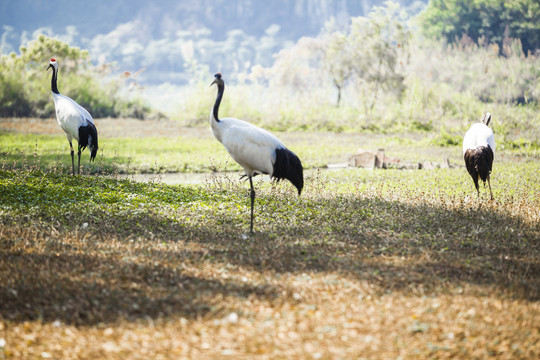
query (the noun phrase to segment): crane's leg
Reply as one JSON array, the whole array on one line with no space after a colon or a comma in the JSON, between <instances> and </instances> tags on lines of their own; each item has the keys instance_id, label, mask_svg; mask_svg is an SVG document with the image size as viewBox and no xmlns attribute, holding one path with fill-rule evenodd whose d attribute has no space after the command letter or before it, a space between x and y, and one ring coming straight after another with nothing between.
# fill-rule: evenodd
<instances>
[{"instance_id":1,"label":"crane's leg","mask_svg":"<svg viewBox=\"0 0 540 360\"><path fill-rule=\"evenodd\" d=\"M477 191L478 198L480 198L479 188L479 184L478 181L479 177L477 174L477 178L474 181L475 187Z\"/></svg>"},{"instance_id":2,"label":"crane's leg","mask_svg":"<svg viewBox=\"0 0 540 360\"><path fill-rule=\"evenodd\" d=\"M492 195L492 190L490 184L490 178L488 174L487 179L487 180L489 188L491 199L492 200L494 200L493 193Z\"/></svg>"},{"instance_id":3,"label":"crane's leg","mask_svg":"<svg viewBox=\"0 0 540 360\"><path fill-rule=\"evenodd\" d=\"M81 147L79 144L78 149L78 161L77 174L80 174L80 163L81 151Z\"/></svg>"},{"instance_id":4,"label":"crane's leg","mask_svg":"<svg viewBox=\"0 0 540 360\"><path fill-rule=\"evenodd\" d=\"M252 235L253 231L254 211L254 206L255 192L252 181L252 177L250 175L249 178L251 190L250 192L251 204L251 215L250 232Z\"/></svg>"},{"instance_id":5,"label":"crane's leg","mask_svg":"<svg viewBox=\"0 0 540 360\"><path fill-rule=\"evenodd\" d=\"M69 143L70 145L71 156L72 162L72 174L75 175L74 158L74 152L71 140Z\"/></svg>"}]
</instances>

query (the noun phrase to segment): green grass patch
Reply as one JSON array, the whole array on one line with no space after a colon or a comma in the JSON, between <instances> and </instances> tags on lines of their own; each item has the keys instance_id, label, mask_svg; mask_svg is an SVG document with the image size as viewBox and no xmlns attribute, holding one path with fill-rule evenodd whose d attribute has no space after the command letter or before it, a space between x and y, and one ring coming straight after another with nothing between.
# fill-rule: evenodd
<instances>
[{"instance_id":1,"label":"green grass patch","mask_svg":"<svg viewBox=\"0 0 540 360\"><path fill-rule=\"evenodd\" d=\"M176 137L116 138L104 138L100 139L98 154L94 163L89 163L89 154L88 150L83 151L81 158L81 166L84 172L92 174L135 173L188 172L196 172L209 171L212 167L214 162L227 160L228 155L222 145L212 138L201 139L180 136ZM49 135L10 133L0 133L0 139L2 143L2 162L14 167L22 167L26 165L37 166L43 169L55 169L66 174L71 172L71 159L69 145L64 135ZM231 164L228 169L239 170L238 166ZM75 152L75 165L77 162L77 156ZM76 152L76 140L74 146Z\"/></svg>"}]
</instances>

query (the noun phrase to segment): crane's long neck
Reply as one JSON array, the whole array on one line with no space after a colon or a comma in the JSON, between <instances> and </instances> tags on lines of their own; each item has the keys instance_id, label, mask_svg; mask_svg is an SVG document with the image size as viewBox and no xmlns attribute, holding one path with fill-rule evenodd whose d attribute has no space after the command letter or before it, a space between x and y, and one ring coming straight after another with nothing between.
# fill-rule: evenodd
<instances>
[{"instance_id":1,"label":"crane's long neck","mask_svg":"<svg viewBox=\"0 0 540 360\"><path fill-rule=\"evenodd\" d=\"M60 94L59 93L57 86L57 71L53 66L52 68L52 72L53 70L51 81L51 91L56 94Z\"/></svg>"},{"instance_id":2,"label":"crane's long neck","mask_svg":"<svg viewBox=\"0 0 540 360\"><path fill-rule=\"evenodd\" d=\"M213 109L213 117L216 122L220 122L218 115L219 109L220 104L223 96L224 90L224 84L218 84L218 91L215 103Z\"/></svg>"}]
</instances>

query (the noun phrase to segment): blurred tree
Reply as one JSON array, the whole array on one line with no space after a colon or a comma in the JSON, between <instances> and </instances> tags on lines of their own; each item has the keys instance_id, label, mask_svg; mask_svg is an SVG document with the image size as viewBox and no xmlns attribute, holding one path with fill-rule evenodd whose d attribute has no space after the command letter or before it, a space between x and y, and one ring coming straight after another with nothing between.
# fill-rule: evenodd
<instances>
[{"instance_id":1,"label":"blurred tree","mask_svg":"<svg viewBox=\"0 0 540 360\"><path fill-rule=\"evenodd\" d=\"M381 7L375 7L368 17L360 17L352 18L350 28L341 30L336 28L333 22L327 23L321 34L316 38L302 37L295 46L279 52L271 69L265 72L271 86L286 86L298 92L312 92L315 87L320 88L331 83L337 90L336 106L340 105L343 90L347 82L354 83L358 91L362 94L361 98L366 114L372 110L382 92L400 98L405 88L401 62L407 61L410 32L404 25L405 14L401 10L399 4L388 1Z\"/></svg>"},{"instance_id":2,"label":"blurred tree","mask_svg":"<svg viewBox=\"0 0 540 360\"><path fill-rule=\"evenodd\" d=\"M381 7L375 7L367 18L361 17L353 18L350 30L347 39L351 48L348 53L351 57L350 64L362 91L364 100L366 114L373 109L381 90L387 93L392 93L399 99L405 89L404 76L400 71L399 65L408 57L408 44L411 35L409 30L404 25L402 20L404 17L398 4L388 1Z\"/></svg>"},{"instance_id":3,"label":"blurred tree","mask_svg":"<svg viewBox=\"0 0 540 360\"><path fill-rule=\"evenodd\" d=\"M289 88L296 92L307 92L321 85L320 82L321 57L323 44L319 38L302 37L293 47L281 50L275 57L275 61L273 67L265 73L269 78L269 83L271 87L280 87L284 86Z\"/></svg>"},{"instance_id":4,"label":"blurred tree","mask_svg":"<svg viewBox=\"0 0 540 360\"><path fill-rule=\"evenodd\" d=\"M27 109L30 107L24 93L24 83L20 76L20 75L23 70L23 62L13 53L11 54L0 57L0 116L28 116Z\"/></svg>"},{"instance_id":5,"label":"blurred tree","mask_svg":"<svg viewBox=\"0 0 540 360\"><path fill-rule=\"evenodd\" d=\"M510 38L517 38L521 40L525 54L540 49L540 2L536 0L430 0L425 10L421 13L419 18L424 31L428 36L436 38L444 38L450 43L460 39L464 34L476 41L482 38L489 43L496 43L502 51L503 43Z\"/></svg>"},{"instance_id":6,"label":"blurred tree","mask_svg":"<svg viewBox=\"0 0 540 360\"><path fill-rule=\"evenodd\" d=\"M351 62L353 58L350 53L350 47L348 43L347 35L335 29L332 21L331 23L326 24L322 42L325 44L322 63L324 71L328 74L337 90L337 94L336 107L339 107L341 100L342 90L348 80L352 74L352 66Z\"/></svg>"}]
</instances>

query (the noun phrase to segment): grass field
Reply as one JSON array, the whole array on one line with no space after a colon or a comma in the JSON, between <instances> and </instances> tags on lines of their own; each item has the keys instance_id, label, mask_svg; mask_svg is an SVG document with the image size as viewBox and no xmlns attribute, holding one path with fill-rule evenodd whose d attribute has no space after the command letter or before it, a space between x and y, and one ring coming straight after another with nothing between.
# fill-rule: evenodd
<instances>
[{"instance_id":1,"label":"grass field","mask_svg":"<svg viewBox=\"0 0 540 360\"><path fill-rule=\"evenodd\" d=\"M208 127L184 127L173 121L145 121L125 119L98 119L96 123L99 130L100 147L95 163L90 164L88 151L83 152L81 159L82 172L89 174L127 174L189 173L193 172L206 173L213 171L241 171L240 167L230 158L223 146L216 141ZM453 166L464 166L461 154L461 140L447 139L447 135L421 132L389 135L357 133L344 133L318 132L277 132L281 140L302 158L304 167L310 169L325 167L330 164L347 162L350 155L356 153L358 149L384 149L387 156L407 162L429 161L441 162L448 158ZM71 161L68 142L54 119L0 119L1 161L16 167L37 166L44 170L51 169L67 174L71 172ZM511 147L497 154L499 161L536 161L540 156L537 148L524 146L527 150ZM447 140L456 144L444 146L438 145Z\"/></svg>"},{"instance_id":2,"label":"grass field","mask_svg":"<svg viewBox=\"0 0 540 360\"><path fill-rule=\"evenodd\" d=\"M249 237L249 186L228 170L238 170L206 129L176 127L172 124L155 122L151 131L129 121L99 121L103 158L96 162L111 176L70 176L68 144L52 125L28 120L25 128L6 120L0 123L2 150L0 179L0 358L17 359L52 358L56 359L281 358L304 359L399 358L403 359L466 358L539 359L540 355L540 164L536 154L524 155L509 150L497 153L492 180L495 201L490 201L484 188L478 200L471 180L462 166L448 169L412 170L317 169L325 164L345 161L356 149L384 147L389 155L409 161L450 159L461 166L461 146L437 147L416 135L391 137L318 133L280 134L286 144L298 153L309 170L301 198L289 184L256 180L255 234ZM134 172L201 171L208 173L201 184L169 186L155 181L133 182L116 176L130 169ZM85 174L99 172L87 165L88 152L84 153ZM152 171L153 157L162 155Z\"/></svg>"}]
</instances>

